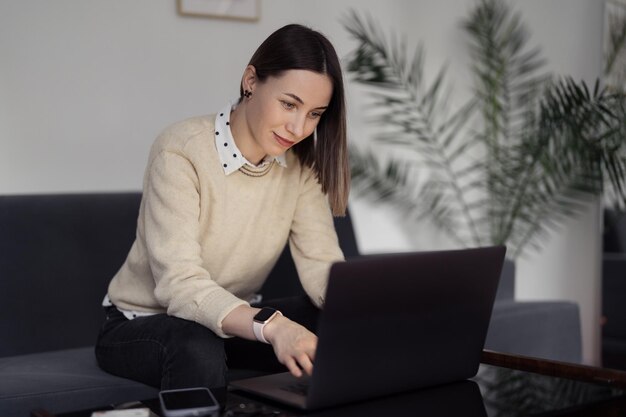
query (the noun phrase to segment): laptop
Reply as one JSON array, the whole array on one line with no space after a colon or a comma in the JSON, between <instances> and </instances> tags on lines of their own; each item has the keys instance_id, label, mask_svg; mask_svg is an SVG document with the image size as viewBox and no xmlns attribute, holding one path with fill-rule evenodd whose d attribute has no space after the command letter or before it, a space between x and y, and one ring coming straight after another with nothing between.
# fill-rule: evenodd
<instances>
[{"instance_id":1,"label":"laptop","mask_svg":"<svg viewBox=\"0 0 626 417\"><path fill-rule=\"evenodd\" d=\"M325 305L318 322L318 344L313 373L310 377L295 378L289 372L252 378L231 382L230 387L305 410L313 410L471 378L477 374L506 249L502 246L466 249L366 256L331 265Z\"/></svg>"}]
</instances>

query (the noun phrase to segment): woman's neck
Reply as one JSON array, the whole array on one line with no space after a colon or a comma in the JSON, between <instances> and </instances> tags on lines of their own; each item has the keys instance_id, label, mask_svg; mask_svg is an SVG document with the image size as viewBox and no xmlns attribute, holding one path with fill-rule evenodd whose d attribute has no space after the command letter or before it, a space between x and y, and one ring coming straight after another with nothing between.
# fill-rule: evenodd
<instances>
[{"instance_id":1,"label":"woman's neck","mask_svg":"<svg viewBox=\"0 0 626 417\"><path fill-rule=\"evenodd\" d=\"M246 122L245 111L245 105L240 103L231 111L230 120L230 125L233 138L237 147L245 158L256 166L264 159L266 155L260 147L256 144L248 125Z\"/></svg>"}]
</instances>

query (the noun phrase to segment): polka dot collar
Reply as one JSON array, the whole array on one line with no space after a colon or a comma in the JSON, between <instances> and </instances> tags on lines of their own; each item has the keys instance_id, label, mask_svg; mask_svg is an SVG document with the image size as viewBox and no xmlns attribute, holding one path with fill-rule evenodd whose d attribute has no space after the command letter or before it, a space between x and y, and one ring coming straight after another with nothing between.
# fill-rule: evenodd
<instances>
[{"instance_id":1,"label":"polka dot collar","mask_svg":"<svg viewBox=\"0 0 626 417\"><path fill-rule=\"evenodd\" d=\"M237 147L231 132L230 123L230 111L235 108L237 101L234 101L235 104L229 104L216 114L215 121L215 144L225 175L229 175L238 170L243 166L247 165L256 169L264 167L274 161L280 166L287 167L285 156L284 154L274 157L268 156L258 165L254 165L245 158Z\"/></svg>"}]
</instances>

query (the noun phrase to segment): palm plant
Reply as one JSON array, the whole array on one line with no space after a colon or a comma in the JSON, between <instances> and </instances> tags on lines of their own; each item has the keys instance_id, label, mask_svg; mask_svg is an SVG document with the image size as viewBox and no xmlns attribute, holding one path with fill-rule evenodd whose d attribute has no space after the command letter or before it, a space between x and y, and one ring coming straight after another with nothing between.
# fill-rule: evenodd
<instances>
[{"instance_id":1,"label":"palm plant","mask_svg":"<svg viewBox=\"0 0 626 417\"><path fill-rule=\"evenodd\" d=\"M606 5L608 30L607 45L604 60L605 64L604 69L604 74L607 79L607 83L609 88L623 92L626 81L626 53L625 49L626 45L626 3L613 0Z\"/></svg>"},{"instance_id":2,"label":"palm plant","mask_svg":"<svg viewBox=\"0 0 626 417\"><path fill-rule=\"evenodd\" d=\"M479 0L462 26L468 35L475 84L473 98L452 110L448 106L450 93L445 86L445 71L441 70L433 82L426 86L424 78L424 53L422 45L409 58L405 41L386 37L371 18L362 18L354 11L344 19L344 27L358 42L358 46L348 58L347 70L353 81L368 88L373 108L369 116L377 128L376 140L385 144L390 153L382 158L372 150L352 148L353 181L356 192L399 204L417 219L428 218L460 245L507 244L510 256L515 258L526 248L539 245L542 236L570 216L579 212L590 199L607 191L619 203L626 201L624 144L626 136L624 92L606 91L597 81L593 89L570 78L555 79L544 72L539 50L528 48L528 34L519 15L512 13L507 4L499 0Z\"/></svg>"}]
</instances>

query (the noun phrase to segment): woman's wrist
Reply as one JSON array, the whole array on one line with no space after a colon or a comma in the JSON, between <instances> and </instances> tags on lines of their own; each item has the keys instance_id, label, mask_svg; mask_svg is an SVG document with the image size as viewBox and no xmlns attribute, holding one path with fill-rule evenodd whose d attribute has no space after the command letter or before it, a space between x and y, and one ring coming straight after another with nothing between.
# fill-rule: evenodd
<instances>
[{"instance_id":1,"label":"woman's wrist","mask_svg":"<svg viewBox=\"0 0 626 417\"><path fill-rule=\"evenodd\" d=\"M284 325L290 320L281 314L278 315L264 326L263 331L263 336L269 343L273 345L276 335Z\"/></svg>"}]
</instances>

